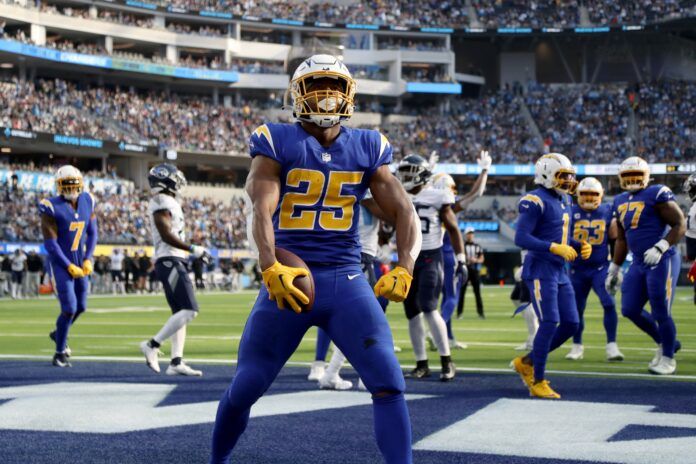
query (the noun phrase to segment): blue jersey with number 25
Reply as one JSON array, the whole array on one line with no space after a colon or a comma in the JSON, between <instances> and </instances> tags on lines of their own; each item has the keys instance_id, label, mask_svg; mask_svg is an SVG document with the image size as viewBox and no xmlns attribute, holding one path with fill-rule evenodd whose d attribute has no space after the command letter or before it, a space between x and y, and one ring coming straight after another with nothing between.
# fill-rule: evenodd
<instances>
[{"instance_id":1,"label":"blue jersey with number 25","mask_svg":"<svg viewBox=\"0 0 696 464\"><path fill-rule=\"evenodd\" d=\"M341 127L340 134L330 147L325 148L299 124L269 124L257 127L250 139L250 153L252 157L263 155L276 161L281 165L279 202L273 217L276 246L290 250L308 263L319 264L360 264L360 245L358 231L360 204L369 186L371 176L376 169L392 161L392 149L385 136L376 131Z\"/></svg>"},{"instance_id":2,"label":"blue jersey with number 25","mask_svg":"<svg viewBox=\"0 0 696 464\"><path fill-rule=\"evenodd\" d=\"M95 202L91 194L82 191L77 200L77 208L73 207L71 203L60 196L42 199L38 206L40 214L45 214L54 218L57 225L57 242L64 254L70 262L81 267L83 262L85 252L86 230L94 210Z\"/></svg>"}]
</instances>

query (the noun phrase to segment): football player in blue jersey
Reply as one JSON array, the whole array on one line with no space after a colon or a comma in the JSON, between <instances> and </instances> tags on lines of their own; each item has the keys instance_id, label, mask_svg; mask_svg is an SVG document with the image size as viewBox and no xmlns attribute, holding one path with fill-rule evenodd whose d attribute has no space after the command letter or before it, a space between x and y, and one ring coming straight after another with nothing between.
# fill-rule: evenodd
<instances>
[{"instance_id":1,"label":"football player in blue jersey","mask_svg":"<svg viewBox=\"0 0 696 464\"><path fill-rule=\"evenodd\" d=\"M565 155L553 153L540 157L535 166L535 182L539 187L522 197L519 203L519 216L515 239L516 245L526 250L522 278L529 289L534 310L539 320L539 324L531 353L515 358L511 364L527 386L532 397L556 399L561 396L552 389L545 377L545 370L548 354L560 346L576 332L579 324L574 293L565 263L574 261L579 253L584 260L590 257L593 248L586 241L578 242L572 236L572 206L570 196L576 188L575 169Z\"/></svg>"},{"instance_id":2,"label":"football player in blue jersey","mask_svg":"<svg viewBox=\"0 0 696 464\"><path fill-rule=\"evenodd\" d=\"M92 195L83 191L84 185L82 174L77 168L67 165L58 169L55 176L57 195L53 197L42 199L38 206L41 217L41 227L52 276L54 289L60 305L61 312L56 321L56 329L48 335L55 343L55 352L52 363L58 367L70 367L69 357L70 351L67 345L68 333L73 323L86 309L89 286L87 277L92 273L93 267L92 260L98 237L97 222L94 211L95 201Z\"/></svg>"},{"instance_id":3,"label":"football player in blue jersey","mask_svg":"<svg viewBox=\"0 0 696 464\"><path fill-rule=\"evenodd\" d=\"M675 353L679 348L679 343L676 339L676 328L671 315L671 307L680 268L680 256L675 246L685 234L686 226L684 217L670 188L659 184L650 185L650 171L648 163L639 157L628 157L620 166L618 175L621 188L626 191L614 198L613 210L618 219L618 231L613 260L610 266L606 282L607 290L614 294L621 280L620 268L630 250L634 259L623 280L621 303L622 314L650 336L658 345L655 356L648 366L650 372L660 375L672 375L676 369ZM643 309L647 302L651 303L651 314Z\"/></svg>"},{"instance_id":4,"label":"football player in blue jersey","mask_svg":"<svg viewBox=\"0 0 696 464\"><path fill-rule=\"evenodd\" d=\"M606 290L605 283L610 260L609 239L616 239L616 225L610 205L602 203L604 192L602 184L595 177L588 177L580 181L577 188L577 203L572 206L573 224L573 235L576 241L587 241L592 247L591 257L587 260L576 260L571 265L570 277L574 289L579 318L579 328L573 336L573 346L565 358L571 360L583 359L584 351L582 336L584 328L584 314L590 289L596 293L604 310L604 326L607 338L606 357L607 361L621 361L625 358L620 351L616 342L618 319L614 299Z\"/></svg>"},{"instance_id":5,"label":"football player in blue jersey","mask_svg":"<svg viewBox=\"0 0 696 464\"><path fill-rule=\"evenodd\" d=\"M409 292L415 258L420 248L420 232L414 210L405 192L388 167L392 159L392 149L386 138L377 131L347 128L339 123L353 115L355 82L346 67L338 58L328 55L315 55L302 62L293 75L289 90L294 115L298 122L294 124L265 124L255 130L250 141L251 167L246 187L253 206L252 234L258 249L264 283L246 324L240 343L236 374L219 405L212 440L211 463L227 463L233 448L246 427L252 405L263 395L311 326L321 327L351 363L372 395L375 433L379 450L387 464L407 464L412 462L410 421L404 395L404 377L394 351L390 327L375 295L385 296L393 301L403 301ZM381 209L395 226L398 249L398 266L380 278L373 290L362 272L358 232L359 204L368 188ZM308 270L286 266L278 262L275 255L276 246L292 251L309 265L315 284L315 300L311 311L303 311L301 305L307 305L310 299L293 285L295 277L308 275Z\"/></svg>"}]
</instances>

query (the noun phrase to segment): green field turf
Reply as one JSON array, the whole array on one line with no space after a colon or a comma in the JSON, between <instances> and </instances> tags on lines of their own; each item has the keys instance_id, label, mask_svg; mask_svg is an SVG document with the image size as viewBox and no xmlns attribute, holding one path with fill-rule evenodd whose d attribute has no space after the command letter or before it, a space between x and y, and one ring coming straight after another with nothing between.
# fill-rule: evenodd
<instances>
[{"instance_id":1,"label":"green field turf","mask_svg":"<svg viewBox=\"0 0 696 464\"><path fill-rule=\"evenodd\" d=\"M168 317L169 311L163 295L129 295L120 297L98 296L89 298L88 312L81 317L70 333L70 345L75 356L85 356L141 359L137 343L152 336ZM521 317L510 319L513 307L509 299L510 288L487 287L483 290L487 319L481 321L473 312L473 294L463 319L454 321L456 337L470 346L467 350L452 352L457 368L488 369L507 369L508 363L517 353L512 349L524 340L526 335L525 323ZM201 314L189 327L185 357L192 362L206 360L230 361L235 359L240 335L256 294L251 291L236 294L202 293L198 295ZM602 310L593 294L586 313L585 360L574 362L563 359L569 347L562 347L549 357L549 370L555 370L624 374L647 374L647 364L654 352L654 344L626 319L620 317L618 342L627 359L620 363L609 363L604 360L605 337L602 325ZM0 300L0 357L7 358L17 355L49 357L54 350L47 335L54 325L58 310L52 297L30 300ZM677 293L673 310L679 337L684 347L678 356L678 375L696 375L696 312L692 302L692 289L680 288ZM404 366L414 364L402 304L391 303L387 312L397 345L404 349L398 356ZM290 361L307 362L313 360L316 331L311 329ZM437 354L430 352L432 366L439 365ZM162 349L168 353L169 346L165 344Z\"/></svg>"}]
</instances>

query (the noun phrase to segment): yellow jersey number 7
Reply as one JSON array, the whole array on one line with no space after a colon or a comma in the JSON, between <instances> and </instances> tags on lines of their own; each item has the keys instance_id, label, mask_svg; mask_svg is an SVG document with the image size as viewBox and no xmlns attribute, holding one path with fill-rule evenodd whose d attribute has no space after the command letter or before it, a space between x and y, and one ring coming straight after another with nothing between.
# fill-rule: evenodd
<instances>
[{"instance_id":1,"label":"yellow jersey number 7","mask_svg":"<svg viewBox=\"0 0 696 464\"><path fill-rule=\"evenodd\" d=\"M357 171L330 171L327 183L326 176L320 171L300 168L296 168L289 171L286 178L286 184L291 187L297 187L306 186L304 191L285 193L281 202L279 218L279 228L289 230L313 230L317 225L321 228L328 231L345 231L350 229L352 225L354 212L354 205L357 200L356 196L343 194L343 187L347 185L356 185L361 183L364 173ZM296 207L311 207L320 202L323 208L337 208L333 211L314 211L306 209L296 211Z\"/></svg>"}]
</instances>

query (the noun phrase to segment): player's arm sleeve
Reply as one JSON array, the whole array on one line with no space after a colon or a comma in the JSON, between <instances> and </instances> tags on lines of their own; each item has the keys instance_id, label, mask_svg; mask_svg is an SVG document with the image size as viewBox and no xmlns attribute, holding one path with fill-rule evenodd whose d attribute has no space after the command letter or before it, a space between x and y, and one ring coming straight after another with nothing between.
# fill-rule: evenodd
<instances>
[{"instance_id":1,"label":"player's arm sleeve","mask_svg":"<svg viewBox=\"0 0 696 464\"><path fill-rule=\"evenodd\" d=\"M44 239L44 247L49 256L51 257L54 262L58 262L62 267L67 268L71 263L65 255L59 245L56 238Z\"/></svg>"},{"instance_id":2,"label":"player's arm sleeve","mask_svg":"<svg viewBox=\"0 0 696 464\"><path fill-rule=\"evenodd\" d=\"M533 236L533 232L542 214L542 206L533 200L523 198L519 204L519 215L515 237L515 244L522 249L533 251L548 251L550 247L551 243L546 241L541 240Z\"/></svg>"},{"instance_id":3,"label":"player's arm sleeve","mask_svg":"<svg viewBox=\"0 0 696 464\"><path fill-rule=\"evenodd\" d=\"M665 186L661 186L656 195L655 202L658 203L664 203L670 201L675 201L675 197L673 193L669 187Z\"/></svg>"},{"instance_id":4,"label":"player's arm sleeve","mask_svg":"<svg viewBox=\"0 0 696 464\"><path fill-rule=\"evenodd\" d=\"M47 253L52 259L52 261L57 263L66 268L71 264L70 262L63 252L58 243L55 235L55 231L51 231L49 236L47 236L47 232L44 232L44 247ZM49 230L55 227L55 211L53 205L49 199L42 199L39 203L38 208L41 215L52 219L42 219L42 228L43 230L46 221L50 221Z\"/></svg>"},{"instance_id":5,"label":"player's arm sleeve","mask_svg":"<svg viewBox=\"0 0 696 464\"><path fill-rule=\"evenodd\" d=\"M378 140L375 144L376 151L376 155L374 158L374 163L371 170L373 172L377 170L380 166L391 163L393 158L393 149L390 143L387 138L382 133L376 132Z\"/></svg>"},{"instance_id":6,"label":"player's arm sleeve","mask_svg":"<svg viewBox=\"0 0 696 464\"><path fill-rule=\"evenodd\" d=\"M92 216L87 226L86 246L86 250L85 259L92 260L98 239L98 233L97 220L95 216Z\"/></svg>"},{"instance_id":7,"label":"player's arm sleeve","mask_svg":"<svg viewBox=\"0 0 696 464\"><path fill-rule=\"evenodd\" d=\"M249 153L252 158L259 155L268 157L280 163L281 161L280 157L276 150L271 129L266 123L257 127L250 136L249 145Z\"/></svg>"}]
</instances>

